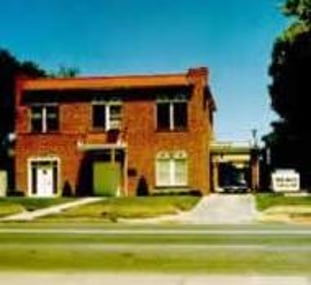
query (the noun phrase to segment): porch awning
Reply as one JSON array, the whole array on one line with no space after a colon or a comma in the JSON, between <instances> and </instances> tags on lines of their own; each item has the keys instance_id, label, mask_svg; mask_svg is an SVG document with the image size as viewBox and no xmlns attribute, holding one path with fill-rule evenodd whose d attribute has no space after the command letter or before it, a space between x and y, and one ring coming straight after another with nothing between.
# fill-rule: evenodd
<instances>
[{"instance_id":1,"label":"porch awning","mask_svg":"<svg viewBox=\"0 0 311 285\"><path fill-rule=\"evenodd\" d=\"M121 144L102 144L84 143L78 140L77 145L78 150L83 151L87 151L106 150L122 150L126 149L127 145L123 143Z\"/></svg>"}]
</instances>

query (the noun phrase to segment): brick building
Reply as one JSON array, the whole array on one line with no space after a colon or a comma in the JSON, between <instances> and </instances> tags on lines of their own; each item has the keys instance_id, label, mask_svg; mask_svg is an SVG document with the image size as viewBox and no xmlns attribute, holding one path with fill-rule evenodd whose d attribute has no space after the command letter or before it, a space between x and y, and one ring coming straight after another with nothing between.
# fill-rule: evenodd
<instances>
[{"instance_id":1,"label":"brick building","mask_svg":"<svg viewBox=\"0 0 311 285\"><path fill-rule=\"evenodd\" d=\"M134 76L58 78L23 79L17 80L16 95L16 118L15 179L17 190L24 192L28 196L55 196L64 194L87 195L111 195L130 196L149 193L160 193L164 191L182 191L197 190L207 194L210 190L210 176L209 172L210 152L210 142L212 135L212 118L215 107L208 85L208 72L206 68L196 68L182 74L144 75Z\"/></svg>"}]
</instances>

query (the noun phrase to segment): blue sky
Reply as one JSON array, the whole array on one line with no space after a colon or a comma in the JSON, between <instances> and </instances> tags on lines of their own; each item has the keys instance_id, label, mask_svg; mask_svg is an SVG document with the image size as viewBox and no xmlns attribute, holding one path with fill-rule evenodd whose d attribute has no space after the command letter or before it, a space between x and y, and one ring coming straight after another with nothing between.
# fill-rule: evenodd
<instances>
[{"instance_id":1,"label":"blue sky","mask_svg":"<svg viewBox=\"0 0 311 285\"><path fill-rule=\"evenodd\" d=\"M271 112L267 87L270 80L267 73L273 42L286 26L287 20L281 15L279 7L283 0L115 0L1 0L0 32L0 47L9 49L18 59L35 61L46 70L57 70L61 65L78 67L82 75L104 75L179 72L186 71L189 67L206 66L210 69L210 83L218 108L215 118L216 138L223 140L247 140L251 138L251 129L257 129L259 137L269 131L269 122L277 117Z\"/></svg>"}]
</instances>

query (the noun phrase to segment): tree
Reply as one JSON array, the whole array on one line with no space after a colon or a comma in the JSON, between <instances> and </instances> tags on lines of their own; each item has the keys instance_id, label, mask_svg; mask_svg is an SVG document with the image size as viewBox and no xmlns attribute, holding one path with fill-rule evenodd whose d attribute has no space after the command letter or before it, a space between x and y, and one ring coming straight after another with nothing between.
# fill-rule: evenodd
<instances>
[{"instance_id":1,"label":"tree","mask_svg":"<svg viewBox=\"0 0 311 285\"><path fill-rule=\"evenodd\" d=\"M311 1L309 0L287 0L283 7L283 13L287 16L293 16L295 17L302 23L310 26L311 22Z\"/></svg>"},{"instance_id":2,"label":"tree","mask_svg":"<svg viewBox=\"0 0 311 285\"><path fill-rule=\"evenodd\" d=\"M14 131L14 113L15 83L16 77L23 75L31 77L45 76L45 71L37 66L38 65L30 61L26 61L22 62L18 61L10 52L4 49L0 49L0 141L2 145L6 137L9 133Z\"/></svg>"},{"instance_id":3,"label":"tree","mask_svg":"<svg viewBox=\"0 0 311 285\"><path fill-rule=\"evenodd\" d=\"M68 67L61 65L57 71L55 72L50 73L49 76L54 77L69 78L76 77L80 72L78 68L74 67Z\"/></svg>"},{"instance_id":4,"label":"tree","mask_svg":"<svg viewBox=\"0 0 311 285\"><path fill-rule=\"evenodd\" d=\"M311 145L310 111L309 104L311 93L311 82L310 78L311 70L311 0L287 0L283 7L283 14L294 19L293 23L277 39L274 45L272 55L272 61L269 70L269 74L272 78L272 82L269 89L272 107L280 116L280 120L272 124L274 132L265 137L265 141L272 151L272 162L274 166L283 167L292 167L298 169L302 175L304 185L311 185L311 151L310 145Z\"/></svg>"}]
</instances>

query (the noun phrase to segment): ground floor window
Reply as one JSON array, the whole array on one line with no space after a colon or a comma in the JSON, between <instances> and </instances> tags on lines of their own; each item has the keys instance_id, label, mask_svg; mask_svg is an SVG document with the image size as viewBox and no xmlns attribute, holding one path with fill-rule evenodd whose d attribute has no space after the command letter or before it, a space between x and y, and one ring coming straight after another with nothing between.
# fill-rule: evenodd
<instances>
[{"instance_id":1,"label":"ground floor window","mask_svg":"<svg viewBox=\"0 0 311 285\"><path fill-rule=\"evenodd\" d=\"M175 152L162 151L157 154L156 159L156 186L188 186L188 162L187 153L184 151L173 151Z\"/></svg>"},{"instance_id":2,"label":"ground floor window","mask_svg":"<svg viewBox=\"0 0 311 285\"><path fill-rule=\"evenodd\" d=\"M30 195L44 197L55 196L58 192L58 187L59 173L58 175L59 161L56 159L31 159L29 162L28 176L29 178L29 187Z\"/></svg>"}]
</instances>

